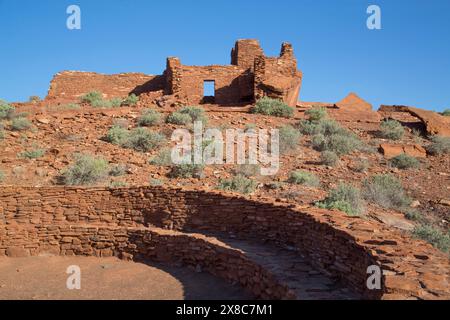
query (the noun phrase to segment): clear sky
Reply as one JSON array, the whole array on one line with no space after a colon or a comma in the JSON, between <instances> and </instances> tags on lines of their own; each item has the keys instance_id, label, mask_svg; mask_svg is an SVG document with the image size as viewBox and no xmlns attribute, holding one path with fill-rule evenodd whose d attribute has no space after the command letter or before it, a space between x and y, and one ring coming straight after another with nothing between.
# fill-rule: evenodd
<instances>
[{"instance_id":1,"label":"clear sky","mask_svg":"<svg viewBox=\"0 0 450 320\"><path fill-rule=\"evenodd\" d=\"M278 55L282 41L291 41L304 77L300 100L336 102L353 90L376 107L382 104L404 104L439 111L450 107L450 0L213 0L178 1L174 0L38 0L0 0L0 98L10 101L23 101L32 95L45 96L52 76L61 70L79 70L105 73L136 72L159 74L164 70L166 56L179 56L185 65L230 64L230 50L236 40L242 38L257 38L268 56ZM367 8L371 3L381 7L382 30L369 30L366 26ZM81 30L68 30L66 26L67 14L66 9L71 3L81 7Z\"/></svg>"}]
</instances>

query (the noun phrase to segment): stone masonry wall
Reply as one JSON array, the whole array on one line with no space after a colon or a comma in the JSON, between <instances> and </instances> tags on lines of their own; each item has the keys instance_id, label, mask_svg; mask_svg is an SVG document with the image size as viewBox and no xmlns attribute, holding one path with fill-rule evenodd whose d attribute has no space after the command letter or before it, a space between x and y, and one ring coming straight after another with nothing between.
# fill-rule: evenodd
<instances>
[{"instance_id":1,"label":"stone masonry wall","mask_svg":"<svg viewBox=\"0 0 450 320\"><path fill-rule=\"evenodd\" d=\"M63 241L52 238L52 228L64 227L77 228L121 228L125 233L147 227L187 231L205 230L237 233L298 248L316 266L324 273L338 277L368 298L449 298L448 281L449 260L446 255L436 250L426 243L388 229L381 224L355 217L349 217L339 212L307 207L294 206L263 199L207 191L158 187L124 188L115 189L101 188L66 188L62 187L28 188L4 187L0 191L0 254L8 254L8 250L27 250L30 254L42 245L53 245L63 253L87 254L83 251L75 251L71 246L62 246ZM369 291L366 286L367 268L371 265L378 265L385 271L382 291ZM126 253L142 247L140 237L128 233L122 237L128 241L123 250L98 251L97 255ZM183 248L186 259L193 259L191 248ZM68 242L78 248L84 248L82 243ZM96 250L103 250L107 247L95 247ZM76 231L70 234L78 237Z\"/></svg>"},{"instance_id":2,"label":"stone masonry wall","mask_svg":"<svg viewBox=\"0 0 450 320\"><path fill-rule=\"evenodd\" d=\"M140 73L127 73L108 75L91 72L67 71L56 74L52 79L48 93L47 99L53 99L58 98L70 100L76 100L81 96L86 93L94 90L102 92L106 98L121 97L126 97L137 88L144 86L146 91L152 91L161 90L164 85L164 80L158 76L147 75Z\"/></svg>"}]
</instances>

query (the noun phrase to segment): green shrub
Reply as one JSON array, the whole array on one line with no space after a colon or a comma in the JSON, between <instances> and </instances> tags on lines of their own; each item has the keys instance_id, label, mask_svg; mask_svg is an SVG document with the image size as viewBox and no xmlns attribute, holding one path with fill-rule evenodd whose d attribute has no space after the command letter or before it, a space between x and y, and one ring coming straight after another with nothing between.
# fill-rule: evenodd
<instances>
[{"instance_id":1,"label":"green shrub","mask_svg":"<svg viewBox=\"0 0 450 320\"><path fill-rule=\"evenodd\" d=\"M59 107L62 109L65 110L75 110L80 109L80 105L75 103L68 103L70 104L65 104Z\"/></svg>"},{"instance_id":2,"label":"green shrub","mask_svg":"<svg viewBox=\"0 0 450 320\"><path fill-rule=\"evenodd\" d=\"M1 126L0 127L0 140L3 140L5 136L4 130L3 130Z\"/></svg>"},{"instance_id":3,"label":"green shrub","mask_svg":"<svg viewBox=\"0 0 450 320\"><path fill-rule=\"evenodd\" d=\"M207 121L204 109L200 107L190 106L180 109L178 112L182 114L187 114L191 117L192 121L192 122L199 121L205 122Z\"/></svg>"},{"instance_id":4,"label":"green shrub","mask_svg":"<svg viewBox=\"0 0 450 320\"><path fill-rule=\"evenodd\" d=\"M320 185L320 181L318 177L312 173L304 171L292 171L290 175L288 182L295 184L305 185L308 186L313 187L317 187Z\"/></svg>"},{"instance_id":5,"label":"green shrub","mask_svg":"<svg viewBox=\"0 0 450 320\"><path fill-rule=\"evenodd\" d=\"M166 119L166 123L168 123L178 125L184 125L188 124L192 122L192 119L190 115L188 114L183 114L178 112L174 112L169 115L168 115Z\"/></svg>"},{"instance_id":6,"label":"green shrub","mask_svg":"<svg viewBox=\"0 0 450 320\"><path fill-rule=\"evenodd\" d=\"M220 179L218 187L219 189L227 191L240 192L238 193L248 194L254 192L257 186L257 182L246 177L242 175L237 175L229 179Z\"/></svg>"},{"instance_id":7,"label":"green shrub","mask_svg":"<svg viewBox=\"0 0 450 320\"><path fill-rule=\"evenodd\" d=\"M2 100L0 100L0 120L6 119L10 119L14 113L15 112L15 108L4 101Z\"/></svg>"},{"instance_id":8,"label":"green shrub","mask_svg":"<svg viewBox=\"0 0 450 320\"><path fill-rule=\"evenodd\" d=\"M427 147L427 151L431 154L435 155L446 154L450 153L450 137L438 136L432 136L431 139L431 144Z\"/></svg>"},{"instance_id":9,"label":"green shrub","mask_svg":"<svg viewBox=\"0 0 450 320\"><path fill-rule=\"evenodd\" d=\"M31 150L27 150L20 153L17 155L21 158L32 159L36 159L41 157L45 154L45 150L41 149L33 149Z\"/></svg>"},{"instance_id":10,"label":"green shrub","mask_svg":"<svg viewBox=\"0 0 450 320\"><path fill-rule=\"evenodd\" d=\"M121 145L126 142L130 134L130 132L126 129L122 127L116 125L109 129L109 130L104 138L104 140L113 144L117 145Z\"/></svg>"},{"instance_id":11,"label":"green shrub","mask_svg":"<svg viewBox=\"0 0 450 320\"><path fill-rule=\"evenodd\" d=\"M112 167L109 172L109 175L115 177L121 176L125 175L129 167L126 165L120 164Z\"/></svg>"},{"instance_id":12,"label":"green shrub","mask_svg":"<svg viewBox=\"0 0 450 320\"><path fill-rule=\"evenodd\" d=\"M124 147L136 150L142 152L147 152L152 150L160 146L165 142L166 138L162 134L155 132L149 131L144 128L137 128L132 130L126 140L122 144Z\"/></svg>"},{"instance_id":13,"label":"green shrub","mask_svg":"<svg viewBox=\"0 0 450 320\"><path fill-rule=\"evenodd\" d=\"M124 181L113 181L110 183L110 187L113 188L127 187L125 186L129 185Z\"/></svg>"},{"instance_id":14,"label":"green shrub","mask_svg":"<svg viewBox=\"0 0 450 320\"><path fill-rule=\"evenodd\" d=\"M145 111L138 120L138 125L141 126L153 126L159 123L159 122L161 118L161 114L155 110L151 109L149 109Z\"/></svg>"},{"instance_id":15,"label":"green shrub","mask_svg":"<svg viewBox=\"0 0 450 320\"><path fill-rule=\"evenodd\" d=\"M70 185L88 185L93 184L104 179L108 176L109 168L108 162L102 158L98 158L88 155L77 155L75 163L66 169L62 173L61 180L63 184Z\"/></svg>"},{"instance_id":16,"label":"green shrub","mask_svg":"<svg viewBox=\"0 0 450 320\"><path fill-rule=\"evenodd\" d=\"M309 121L315 122L320 121L326 118L327 117L327 113L326 108L322 107L314 107L306 111L305 112L306 117L307 116Z\"/></svg>"},{"instance_id":17,"label":"green shrub","mask_svg":"<svg viewBox=\"0 0 450 320\"><path fill-rule=\"evenodd\" d=\"M340 183L337 188L331 190L326 198L322 201L315 203L319 207L329 209L335 209L340 210L346 213L351 216L356 216L361 214L364 210L364 202L361 195L360 190L353 186L345 183Z\"/></svg>"},{"instance_id":18,"label":"green shrub","mask_svg":"<svg viewBox=\"0 0 450 320\"><path fill-rule=\"evenodd\" d=\"M150 164L160 166L168 166L172 164L171 151L171 149L169 148L165 148L160 151L157 156L153 157L149 162Z\"/></svg>"},{"instance_id":19,"label":"green shrub","mask_svg":"<svg viewBox=\"0 0 450 320\"><path fill-rule=\"evenodd\" d=\"M122 103L122 99L118 98L111 98L113 99L109 100L109 102L112 108L113 107L120 107Z\"/></svg>"},{"instance_id":20,"label":"green shrub","mask_svg":"<svg viewBox=\"0 0 450 320\"><path fill-rule=\"evenodd\" d=\"M301 136L300 132L293 127L289 125L286 125L279 128L279 150L281 154L287 153L291 151L294 151L297 147Z\"/></svg>"},{"instance_id":21,"label":"green shrub","mask_svg":"<svg viewBox=\"0 0 450 320\"><path fill-rule=\"evenodd\" d=\"M28 119L20 117L18 118L14 118L11 123L11 129L15 131L21 131L28 130L32 126L31 122Z\"/></svg>"},{"instance_id":22,"label":"green shrub","mask_svg":"<svg viewBox=\"0 0 450 320\"><path fill-rule=\"evenodd\" d=\"M382 138L393 140L399 140L403 137L404 133L404 129L400 122L399 122L395 120L387 119L389 120L386 120L381 123L381 127L380 134Z\"/></svg>"},{"instance_id":23,"label":"green shrub","mask_svg":"<svg viewBox=\"0 0 450 320\"><path fill-rule=\"evenodd\" d=\"M159 186L163 185L163 181L159 179L151 178L150 177L149 185L152 186Z\"/></svg>"},{"instance_id":24,"label":"green shrub","mask_svg":"<svg viewBox=\"0 0 450 320\"><path fill-rule=\"evenodd\" d=\"M334 152L330 151L323 151L321 154L321 162L323 165L330 166L335 166L337 165L339 161L339 157Z\"/></svg>"},{"instance_id":25,"label":"green shrub","mask_svg":"<svg viewBox=\"0 0 450 320\"><path fill-rule=\"evenodd\" d=\"M336 134L346 134L348 131L344 128L337 122L329 119L325 119L320 121L301 120L298 124L298 126L301 132L308 135L312 135L321 134L325 136Z\"/></svg>"},{"instance_id":26,"label":"green shrub","mask_svg":"<svg viewBox=\"0 0 450 320\"><path fill-rule=\"evenodd\" d=\"M237 167L234 171L235 174L238 175L242 175L248 177L255 177L260 175L261 169L259 165L257 164L241 164L237 166Z\"/></svg>"},{"instance_id":27,"label":"green shrub","mask_svg":"<svg viewBox=\"0 0 450 320\"><path fill-rule=\"evenodd\" d=\"M429 225L422 225L416 227L413 231L413 235L417 238L424 240L430 243L435 247L444 252L448 252L450 247L450 234L446 234L437 229L436 229Z\"/></svg>"},{"instance_id":28,"label":"green shrub","mask_svg":"<svg viewBox=\"0 0 450 320\"><path fill-rule=\"evenodd\" d=\"M97 104L101 101L103 101L103 97L101 92L97 91L91 91L81 97L81 102L91 104L89 105Z\"/></svg>"},{"instance_id":29,"label":"green shrub","mask_svg":"<svg viewBox=\"0 0 450 320\"><path fill-rule=\"evenodd\" d=\"M121 104L125 106L133 106L137 104L139 100L139 97L134 94L130 94L128 97L123 100Z\"/></svg>"},{"instance_id":30,"label":"green shrub","mask_svg":"<svg viewBox=\"0 0 450 320\"><path fill-rule=\"evenodd\" d=\"M294 108L290 107L280 100L264 97L257 101L255 106L251 110L252 113L272 116L289 118L293 116L294 112Z\"/></svg>"},{"instance_id":31,"label":"green shrub","mask_svg":"<svg viewBox=\"0 0 450 320\"><path fill-rule=\"evenodd\" d=\"M175 165L171 166L171 169L168 175L171 178L201 178L203 175L204 165L200 164L177 164L179 165Z\"/></svg>"},{"instance_id":32,"label":"green shrub","mask_svg":"<svg viewBox=\"0 0 450 320\"><path fill-rule=\"evenodd\" d=\"M406 209L404 214L407 219L410 220L415 221L419 221L423 219L422 215L418 210L411 208L407 208L409 209Z\"/></svg>"},{"instance_id":33,"label":"green shrub","mask_svg":"<svg viewBox=\"0 0 450 320\"><path fill-rule=\"evenodd\" d=\"M370 162L366 159L361 159L355 164L354 169L357 172L367 172L370 166Z\"/></svg>"},{"instance_id":34,"label":"green shrub","mask_svg":"<svg viewBox=\"0 0 450 320\"><path fill-rule=\"evenodd\" d=\"M404 153L395 157L390 160L390 164L394 167L401 169L404 169L415 168L419 167L420 162L415 158Z\"/></svg>"},{"instance_id":35,"label":"green shrub","mask_svg":"<svg viewBox=\"0 0 450 320\"><path fill-rule=\"evenodd\" d=\"M392 209L402 210L408 206L412 202L406 195L401 183L398 179L391 175L387 174L381 174L370 177L363 182L363 193L366 200L373 202L385 208Z\"/></svg>"},{"instance_id":36,"label":"green shrub","mask_svg":"<svg viewBox=\"0 0 450 320\"><path fill-rule=\"evenodd\" d=\"M450 116L450 109L445 109L441 114L441 115L446 116Z\"/></svg>"},{"instance_id":37,"label":"green shrub","mask_svg":"<svg viewBox=\"0 0 450 320\"><path fill-rule=\"evenodd\" d=\"M350 153L355 150L359 149L361 145L361 142L357 136L353 134L349 133L344 135L342 134L334 134L327 137L326 138L324 147L326 151L327 150L332 151L339 156L345 155Z\"/></svg>"}]
</instances>

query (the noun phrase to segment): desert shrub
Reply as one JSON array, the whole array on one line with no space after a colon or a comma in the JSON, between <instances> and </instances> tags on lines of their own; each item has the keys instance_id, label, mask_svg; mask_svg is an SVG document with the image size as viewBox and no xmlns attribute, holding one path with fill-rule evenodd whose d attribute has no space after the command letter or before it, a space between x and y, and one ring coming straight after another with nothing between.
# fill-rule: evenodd
<instances>
[{"instance_id":1,"label":"desert shrub","mask_svg":"<svg viewBox=\"0 0 450 320\"><path fill-rule=\"evenodd\" d=\"M39 96L36 96L34 95L29 97L29 102L34 103L40 102L41 100Z\"/></svg>"},{"instance_id":2,"label":"desert shrub","mask_svg":"<svg viewBox=\"0 0 450 320\"><path fill-rule=\"evenodd\" d=\"M76 103L68 103L70 104L65 104L59 107L62 109L65 110L75 110L80 109L80 105Z\"/></svg>"},{"instance_id":3,"label":"desert shrub","mask_svg":"<svg viewBox=\"0 0 450 320\"><path fill-rule=\"evenodd\" d=\"M323 165L330 166L335 166L337 165L339 161L339 157L334 152L330 151L324 151L322 152L321 153L321 162Z\"/></svg>"},{"instance_id":4,"label":"desert shrub","mask_svg":"<svg viewBox=\"0 0 450 320\"><path fill-rule=\"evenodd\" d=\"M99 108L109 108L113 107L113 105L112 101L108 100L104 100L102 99L100 100L95 100L90 104L92 107Z\"/></svg>"},{"instance_id":5,"label":"desert shrub","mask_svg":"<svg viewBox=\"0 0 450 320\"><path fill-rule=\"evenodd\" d=\"M125 175L128 169L128 166L123 164L118 164L120 165L115 165L110 169L109 174L111 176L116 177Z\"/></svg>"},{"instance_id":6,"label":"desert shrub","mask_svg":"<svg viewBox=\"0 0 450 320\"><path fill-rule=\"evenodd\" d=\"M121 145L126 142L130 134L130 132L126 129L122 127L116 125L109 129L107 133L103 139L106 141L116 145Z\"/></svg>"},{"instance_id":7,"label":"desert shrub","mask_svg":"<svg viewBox=\"0 0 450 320\"><path fill-rule=\"evenodd\" d=\"M188 107L184 107L178 111L181 113L190 115L193 121L202 121L205 116L205 111L203 108L194 106L186 106Z\"/></svg>"},{"instance_id":8,"label":"desert shrub","mask_svg":"<svg viewBox=\"0 0 450 320\"><path fill-rule=\"evenodd\" d=\"M341 210L351 216L356 216L361 214L364 210L364 202L359 189L351 185L343 183L340 183L337 188L331 190L326 198L322 201L317 202L316 205L321 208Z\"/></svg>"},{"instance_id":9,"label":"desert shrub","mask_svg":"<svg viewBox=\"0 0 450 320\"><path fill-rule=\"evenodd\" d=\"M384 120L381 124L380 136L383 138L393 140L399 140L403 137L404 133L404 129L400 122L390 119Z\"/></svg>"},{"instance_id":10,"label":"desert shrub","mask_svg":"<svg viewBox=\"0 0 450 320\"><path fill-rule=\"evenodd\" d=\"M295 184L305 185L308 186L313 187L317 187L320 185L320 181L318 177L312 173L304 171L292 171L290 175L288 182Z\"/></svg>"},{"instance_id":11,"label":"desert shrub","mask_svg":"<svg viewBox=\"0 0 450 320\"><path fill-rule=\"evenodd\" d=\"M327 113L326 108L322 107L314 107L306 111L305 112L306 117L307 116L309 121L315 122L320 121L326 118L327 117Z\"/></svg>"},{"instance_id":12,"label":"desert shrub","mask_svg":"<svg viewBox=\"0 0 450 320\"><path fill-rule=\"evenodd\" d=\"M420 162L415 158L404 153L395 157L390 160L390 164L394 167L401 169L417 168L419 166Z\"/></svg>"},{"instance_id":13,"label":"desert shrub","mask_svg":"<svg viewBox=\"0 0 450 320\"><path fill-rule=\"evenodd\" d=\"M17 118L14 118L11 123L11 129L15 131L21 131L28 130L32 126L31 122L26 118L21 117Z\"/></svg>"},{"instance_id":14,"label":"desert shrub","mask_svg":"<svg viewBox=\"0 0 450 320\"><path fill-rule=\"evenodd\" d=\"M97 91L90 91L81 97L81 102L91 104L89 105L97 104L101 101L103 101L103 97L101 92Z\"/></svg>"},{"instance_id":15,"label":"desert shrub","mask_svg":"<svg viewBox=\"0 0 450 320\"><path fill-rule=\"evenodd\" d=\"M163 181L159 179L151 178L150 177L149 185L152 186L159 186L163 185Z\"/></svg>"},{"instance_id":16,"label":"desert shrub","mask_svg":"<svg viewBox=\"0 0 450 320\"><path fill-rule=\"evenodd\" d=\"M127 106L133 106L137 104L139 100L139 97L134 94L131 94L121 102L122 105Z\"/></svg>"},{"instance_id":17,"label":"desert shrub","mask_svg":"<svg viewBox=\"0 0 450 320\"><path fill-rule=\"evenodd\" d=\"M365 199L369 201L373 202L385 208L392 209L399 209L401 210L408 206L412 201L407 197L400 181L400 180L389 174L381 174L370 177L363 182L363 194Z\"/></svg>"},{"instance_id":18,"label":"desert shrub","mask_svg":"<svg viewBox=\"0 0 450 320\"><path fill-rule=\"evenodd\" d=\"M417 210L413 208L407 208L404 213L405 217L409 220L415 221L419 221L423 218L421 213Z\"/></svg>"},{"instance_id":19,"label":"desert shrub","mask_svg":"<svg viewBox=\"0 0 450 320\"><path fill-rule=\"evenodd\" d=\"M63 184L70 185L89 185L97 182L102 180L108 176L109 171L109 167L108 163L105 159L101 158L97 158L89 155L83 154L85 155L77 155L76 158L75 163L66 169L62 172L61 181Z\"/></svg>"},{"instance_id":20,"label":"desert shrub","mask_svg":"<svg viewBox=\"0 0 450 320\"><path fill-rule=\"evenodd\" d=\"M27 150L20 153L17 155L21 158L32 159L36 159L41 157L45 154L45 150L43 149L33 149L31 150Z\"/></svg>"},{"instance_id":21,"label":"desert shrub","mask_svg":"<svg viewBox=\"0 0 450 320\"><path fill-rule=\"evenodd\" d=\"M255 177L260 175L261 169L259 165L257 164L239 164L241 165L237 165L236 169L234 171L235 174L238 175L242 175L246 177Z\"/></svg>"},{"instance_id":22,"label":"desert shrub","mask_svg":"<svg viewBox=\"0 0 450 320\"><path fill-rule=\"evenodd\" d=\"M204 165L202 164L178 164L172 166L168 175L171 178L201 178L203 175Z\"/></svg>"},{"instance_id":23,"label":"desert shrub","mask_svg":"<svg viewBox=\"0 0 450 320\"><path fill-rule=\"evenodd\" d=\"M322 119L324 120L317 121L305 120L301 120L298 124L300 131L305 134L310 135L323 134L321 135L328 136L334 134L344 134L348 131L342 127L339 123L333 120L327 119Z\"/></svg>"},{"instance_id":24,"label":"desert shrub","mask_svg":"<svg viewBox=\"0 0 450 320\"><path fill-rule=\"evenodd\" d=\"M150 159L149 163L153 165L162 166L168 166L172 164L171 151L171 149L169 148L164 148L166 149L162 149L156 156L151 159Z\"/></svg>"},{"instance_id":25,"label":"desert shrub","mask_svg":"<svg viewBox=\"0 0 450 320\"><path fill-rule=\"evenodd\" d=\"M431 143L427 148L427 150L430 154L437 155L450 153L450 137L438 136L432 136L431 139Z\"/></svg>"},{"instance_id":26,"label":"desert shrub","mask_svg":"<svg viewBox=\"0 0 450 320\"><path fill-rule=\"evenodd\" d=\"M122 99L118 98L111 98L113 99L109 100L109 102L112 108L113 107L120 107L122 103Z\"/></svg>"},{"instance_id":27,"label":"desert shrub","mask_svg":"<svg viewBox=\"0 0 450 320\"><path fill-rule=\"evenodd\" d=\"M113 181L110 183L110 187L113 188L117 188L126 187L128 184L124 181Z\"/></svg>"},{"instance_id":28,"label":"desert shrub","mask_svg":"<svg viewBox=\"0 0 450 320\"><path fill-rule=\"evenodd\" d=\"M416 227L413 231L413 235L417 238L424 240L430 243L435 247L444 252L448 252L450 247L450 233L446 234L439 230L429 225L421 225Z\"/></svg>"},{"instance_id":29,"label":"desert shrub","mask_svg":"<svg viewBox=\"0 0 450 320\"><path fill-rule=\"evenodd\" d=\"M345 155L350 153L355 150L359 149L361 142L357 136L353 134L349 133L344 135L342 134L334 134L327 137L324 146L325 150L333 151L335 153L339 156Z\"/></svg>"},{"instance_id":30,"label":"desert shrub","mask_svg":"<svg viewBox=\"0 0 450 320\"><path fill-rule=\"evenodd\" d=\"M165 138L162 134L155 132L149 131L144 128L137 128L130 131L129 135L125 141L122 144L124 147L136 150L136 151L147 152L156 148L163 144L165 142Z\"/></svg>"},{"instance_id":31,"label":"desert shrub","mask_svg":"<svg viewBox=\"0 0 450 320\"><path fill-rule=\"evenodd\" d=\"M141 126L153 126L159 123L159 122L161 118L161 114L155 110L151 109L149 109L145 111L138 120L138 125Z\"/></svg>"},{"instance_id":32,"label":"desert shrub","mask_svg":"<svg viewBox=\"0 0 450 320\"><path fill-rule=\"evenodd\" d=\"M298 145L301 136L300 132L293 127L289 125L286 125L279 128L279 149L280 153L287 153L296 149Z\"/></svg>"},{"instance_id":33,"label":"desert shrub","mask_svg":"<svg viewBox=\"0 0 450 320\"><path fill-rule=\"evenodd\" d=\"M3 140L5 136L5 134L2 126L0 124L0 140Z\"/></svg>"},{"instance_id":34,"label":"desert shrub","mask_svg":"<svg viewBox=\"0 0 450 320\"><path fill-rule=\"evenodd\" d=\"M357 172L365 172L369 169L370 165L370 162L366 159L361 159L355 163L354 170Z\"/></svg>"},{"instance_id":35,"label":"desert shrub","mask_svg":"<svg viewBox=\"0 0 450 320\"><path fill-rule=\"evenodd\" d=\"M178 125L184 125L188 124L192 122L192 119L190 115L188 114L183 114L178 112L174 112L170 114L169 114L166 119L166 123L168 123Z\"/></svg>"},{"instance_id":36,"label":"desert shrub","mask_svg":"<svg viewBox=\"0 0 450 320\"><path fill-rule=\"evenodd\" d=\"M264 97L257 101L255 106L251 110L252 113L267 115L272 116L289 118L293 116L294 112L294 108L290 107L280 100Z\"/></svg>"},{"instance_id":37,"label":"desert shrub","mask_svg":"<svg viewBox=\"0 0 450 320\"><path fill-rule=\"evenodd\" d=\"M283 182L275 181L267 183L265 185L268 189L272 190L276 190L281 189L284 184Z\"/></svg>"},{"instance_id":38,"label":"desert shrub","mask_svg":"<svg viewBox=\"0 0 450 320\"><path fill-rule=\"evenodd\" d=\"M441 115L446 116L450 116L450 109L445 109L441 114Z\"/></svg>"},{"instance_id":39,"label":"desert shrub","mask_svg":"<svg viewBox=\"0 0 450 320\"><path fill-rule=\"evenodd\" d=\"M257 127L257 125L253 123L249 123L245 125L244 130L255 130Z\"/></svg>"},{"instance_id":40,"label":"desert shrub","mask_svg":"<svg viewBox=\"0 0 450 320\"><path fill-rule=\"evenodd\" d=\"M237 175L229 179L220 179L219 183L218 188L219 189L227 191L240 192L238 193L248 194L254 192L257 186L257 182L244 176L245 175Z\"/></svg>"},{"instance_id":41,"label":"desert shrub","mask_svg":"<svg viewBox=\"0 0 450 320\"><path fill-rule=\"evenodd\" d=\"M0 100L0 120L6 119L10 119L14 113L15 112L15 108L4 101L2 100Z\"/></svg>"}]
</instances>

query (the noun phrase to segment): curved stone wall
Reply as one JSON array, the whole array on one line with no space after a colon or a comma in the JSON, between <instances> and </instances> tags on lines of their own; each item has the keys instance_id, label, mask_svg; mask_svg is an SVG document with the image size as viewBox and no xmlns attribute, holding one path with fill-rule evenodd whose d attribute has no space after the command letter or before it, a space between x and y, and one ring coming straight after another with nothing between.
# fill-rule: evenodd
<instances>
[{"instance_id":1,"label":"curved stone wall","mask_svg":"<svg viewBox=\"0 0 450 320\"><path fill-rule=\"evenodd\" d=\"M159 187L121 188L117 189L64 187L28 188L5 187L0 190L0 255L14 256L50 252L58 254L71 254L152 258L181 261L194 267L199 266L212 273L240 283L251 290L256 296L264 298L293 298L288 288L247 259L242 253L210 238L179 232L226 232L260 239L295 248L323 273L340 279L368 299L400 299L404 298L449 299L448 273L449 267L448 257L427 244L386 228L381 224L355 217L349 217L339 212L273 202L268 199L252 198L217 192ZM367 267L373 265L380 266L384 272L381 290L369 290L366 285ZM240 268L231 270L233 264Z\"/></svg>"}]
</instances>

